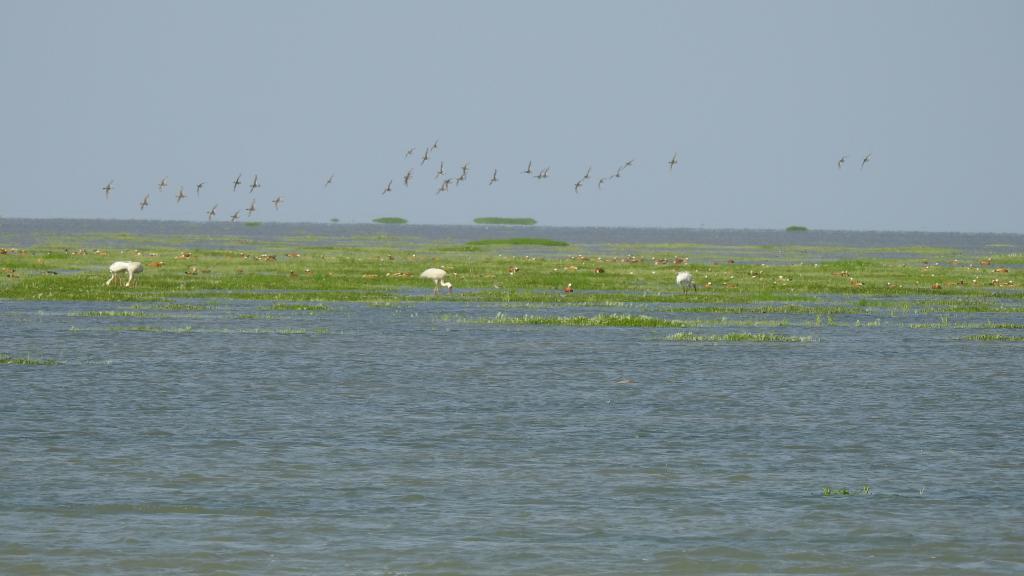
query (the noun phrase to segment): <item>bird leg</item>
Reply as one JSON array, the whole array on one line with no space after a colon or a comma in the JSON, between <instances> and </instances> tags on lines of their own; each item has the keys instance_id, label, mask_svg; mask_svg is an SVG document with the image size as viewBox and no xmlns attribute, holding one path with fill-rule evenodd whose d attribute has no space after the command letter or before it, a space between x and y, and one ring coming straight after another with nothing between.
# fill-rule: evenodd
<instances>
[{"instance_id":1,"label":"bird leg","mask_svg":"<svg viewBox=\"0 0 1024 576\"><path fill-rule=\"evenodd\" d=\"M114 272L105 284L107 286L109 286L114 279L116 275L116 272Z\"/></svg>"},{"instance_id":2,"label":"bird leg","mask_svg":"<svg viewBox=\"0 0 1024 576\"><path fill-rule=\"evenodd\" d=\"M133 274L130 268L128 271L127 269L128 278L127 283L126 281L125 288L129 286L133 278Z\"/></svg>"}]
</instances>

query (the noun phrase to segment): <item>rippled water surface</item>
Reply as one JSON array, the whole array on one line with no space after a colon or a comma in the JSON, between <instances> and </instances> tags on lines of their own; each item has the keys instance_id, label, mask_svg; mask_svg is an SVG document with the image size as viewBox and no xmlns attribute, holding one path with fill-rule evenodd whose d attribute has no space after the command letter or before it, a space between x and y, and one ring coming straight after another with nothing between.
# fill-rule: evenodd
<instances>
[{"instance_id":1,"label":"rippled water surface","mask_svg":"<svg viewBox=\"0 0 1024 576\"><path fill-rule=\"evenodd\" d=\"M1024 344L962 340L971 329L912 329L909 323L938 321L924 314L895 317L887 312L817 325L811 316L772 331L811 338L809 342L682 342L665 339L677 329L500 325L475 322L502 314L595 314L593 309L464 303L455 295L428 302L377 306L359 303L283 306L264 301L210 300L153 304L0 301L0 350L12 356L57 360L53 365L0 365L0 573L5 574L939 574L1019 574L1024 572L1024 424ZM1024 314L953 315L951 321L1024 323ZM672 306L638 305L617 311L673 318ZM823 496L823 487L850 493Z\"/></svg>"}]
</instances>

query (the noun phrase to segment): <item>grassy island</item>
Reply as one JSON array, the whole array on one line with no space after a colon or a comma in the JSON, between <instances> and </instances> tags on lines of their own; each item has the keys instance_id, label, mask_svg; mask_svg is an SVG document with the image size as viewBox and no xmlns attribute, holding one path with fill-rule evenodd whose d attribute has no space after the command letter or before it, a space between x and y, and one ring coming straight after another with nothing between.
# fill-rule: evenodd
<instances>
[{"instance_id":1,"label":"grassy island","mask_svg":"<svg viewBox=\"0 0 1024 576\"><path fill-rule=\"evenodd\" d=\"M531 218L518 218L496 217L482 217L474 219L474 222L478 224L514 225L534 225L537 223L535 219Z\"/></svg>"}]
</instances>

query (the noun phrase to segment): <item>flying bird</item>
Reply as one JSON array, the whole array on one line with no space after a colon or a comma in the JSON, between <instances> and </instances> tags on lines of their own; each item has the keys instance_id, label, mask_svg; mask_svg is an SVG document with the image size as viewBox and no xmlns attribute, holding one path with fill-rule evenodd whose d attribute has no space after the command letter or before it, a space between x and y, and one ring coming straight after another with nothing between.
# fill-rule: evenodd
<instances>
[{"instance_id":1,"label":"flying bird","mask_svg":"<svg viewBox=\"0 0 1024 576\"><path fill-rule=\"evenodd\" d=\"M603 184L605 183L606 179L607 178L603 177L599 179L598 184L598 188L601 189L603 188Z\"/></svg>"},{"instance_id":2,"label":"flying bird","mask_svg":"<svg viewBox=\"0 0 1024 576\"><path fill-rule=\"evenodd\" d=\"M213 219L212 218L216 215L216 209L218 206L216 203L207 213L208 217L208 221Z\"/></svg>"},{"instance_id":3,"label":"flying bird","mask_svg":"<svg viewBox=\"0 0 1024 576\"><path fill-rule=\"evenodd\" d=\"M334 174L332 173L325 182L324 187L325 188L327 187L333 182Z\"/></svg>"},{"instance_id":4,"label":"flying bird","mask_svg":"<svg viewBox=\"0 0 1024 576\"><path fill-rule=\"evenodd\" d=\"M582 179L583 181L590 179L592 167L588 165L588 168L585 174Z\"/></svg>"},{"instance_id":5,"label":"flying bird","mask_svg":"<svg viewBox=\"0 0 1024 576\"><path fill-rule=\"evenodd\" d=\"M149 194L146 194L146 195L143 200L143 201L140 202L140 210L142 210L147 206L149 205Z\"/></svg>"},{"instance_id":6,"label":"flying bird","mask_svg":"<svg viewBox=\"0 0 1024 576\"><path fill-rule=\"evenodd\" d=\"M840 158L837 162L837 170L841 170L846 161L848 155L844 154Z\"/></svg>"},{"instance_id":7,"label":"flying bird","mask_svg":"<svg viewBox=\"0 0 1024 576\"><path fill-rule=\"evenodd\" d=\"M466 162L462 165L461 170L461 175L464 179L465 178L468 172L469 168L469 162Z\"/></svg>"},{"instance_id":8,"label":"flying bird","mask_svg":"<svg viewBox=\"0 0 1024 576\"><path fill-rule=\"evenodd\" d=\"M861 163L860 168L863 169L864 165L871 160L872 153L868 153L863 159Z\"/></svg>"},{"instance_id":9,"label":"flying bird","mask_svg":"<svg viewBox=\"0 0 1024 576\"><path fill-rule=\"evenodd\" d=\"M275 210L277 210L279 205L282 201L282 197L281 196L277 196L272 202L274 205Z\"/></svg>"},{"instance_id":10,"label":"flying bird","mask_svg":"<svg viewBox=\"0 0 1024 576\"><path fill-rule=\"evenodd\" d=\"M205 182L201 182L196 185L196 190L195 192L198 197L199 194L201 189L205 184Z\"/></svg>"},{"instance_id":11,"label":"flying bird","mask_svg":"<svg viewBox=\"0 0 1024 576\"><path fill-rule=\"evenodd\" d=\"M581 179L576 182L574 188L576 193L578 194L583 184L583 180Z\"/></svg>"},{"instance_id":12,"label":"flying bird","mask_svg":"<svg viewBox=\"0 0 1024 576\"><path fill-rule=\"evenodd\" d=\"M388 184L387 185L383 191L382 194L386 194L392 190L392 184L393 180L389 180Z\"/></svg>"},{"instance_id":13,"label":"flying bird","mask_svg":"<svg viewBox=\"0 0 1024 576\"><path fill-rule=\"evenodd\" d=\"M111 180L101 189L105 192L105 196L108 200L109 199L109 195L111 191L113 188L112 183L113 185L113 180Z\"/></svg>"},{"instance_id":14,"label":"flying bird","mask_svg":"<svg viewBox=\"0 0 1024 576\"><path fill-rule=\"evenodd\" d=\"M187 197L187 196L184 192L182 186L179 186L179 190L176 196L176 203L180 203L181 200Z\"/></svg>"},{"instance_id":15,"label":"flying bird","mask_svg":"<svg viewBox=\"0 0 1024 576\"><path fill-rule=\"evenodd\" d=\"M413 170L410 168L405 174L403 178L403 182L406 187L408 186L409 182L411 179L413 174Z\"/></svg>"},{"instance_id":16,"label":"flying bird","mask_svg":"<svg viewBox=\"0 0 1024 576\"><path fill-rule=\"evenodd\" d=\"M255 206L255 200L254 198L251 202L249 207L245 209L247 212L249 217L256 211Z\"/></svg>"},{"instance_id":17,"label":"flying bird","mask_svg":"<svg viewBox=\"0 0 1024 576\"><path fill-rule=\"evenodd\" d=\"M672 158L668 164L671 172L673 170L675 165L678 164L677 157L677 153L675 153Z\"/></svg>"},{"instance_id":18,"label":"flying bird","mask_svg":"<svg viewBox=\"0 0 1024 576\"><path fill-rule=\"evenodd\" d=\"M442 161L435 175L435 179L445 175L444 168L444 162Z\"/></svg>"},{"instance_id":19,"label":"flying bird","mask_svg":"<svg viewBox=\"0 0 1024 576\"><path fill-rule=\"evenodd\" d=\"M438 149L438 147L439 139L435 139L434 143L431 145L430 150L434 150Z\"/></svg>"},{"instance_id":20,"label":"flying bird","mask_svg":"<svg viewBox=\"0 0 1024 576\"><path fill-rule=\"evenodd\" d=\"M423 155L421 159L421 165L422 165L427 161L428 161L430 157L429 154L431 149L429 147L427 148L426 148Z\"/></svg>"},{"instance_id":21,"label":"flying bird","mask_svg":"<svg viewBox=\"0 0 1024 576\"><path fill-rule=\"evenodd\" d=\"M256 188L261 187L261 186L258 182L258 175L254 175L253 181L250 185L250 193L253 193Z\"/></svg>"},{"instance_id":22,"label":"flying bird","mask_svg":"<svg viewBox=\"0 0 1024 576\"><path fill-rule=\"evenodd\" d=\"M234 222L238 220L240 211L236 211L230 218L231 222Z\"/></svg>"},{"instance_id":23,"label":"flying bird","mask_svg":"<svg viewBox=\"0 0 1024 576\"><path fill-rule=\"evenodd\" d=\"M168 185L166 178L162 178L159 184L158 185L158 191L162 191L162 189Z\"/></svg>"},{"instance_id":24,"label":"flying bird","mask_svg":"<svg viewBox=\"0 0 1024 576\"><path fill-rule=\"evenodd\" d=\"M240 173L236 178L234 182L233 183L233 192L236 191L238 186L242 184L241 179L242 174Z\"/></svg>"},{"instance_id":25,"label":"flying bird","mask_svg":"<svg viewBox=\"0 0 1024 576\"><path fill-rule=\"evenodd\" d=\"M416 148L414 147L410 147L405 153L405 157L407 158L411 156L415 151Z\"/></svg>"},{"instance_id":26,"label":"flying bird","mask_svg":"<svg viewBox=\"0 0 1024 576\"><path fill-rule=\"evenodd\" d=\"M494 169L492 176L489 182L489 186L498 181L497 174L497 169Z\"/></svg>"},{"instance_id":27,"label":"flying bird","mask_svg":"<svg viewBox=\"0 0 1024 576\"><path fill-rule=\"evenodd\" d=\"M532 159L528 164L528 166L522 173L529 175L532 175Z\"/></svg>"}]
</instances>

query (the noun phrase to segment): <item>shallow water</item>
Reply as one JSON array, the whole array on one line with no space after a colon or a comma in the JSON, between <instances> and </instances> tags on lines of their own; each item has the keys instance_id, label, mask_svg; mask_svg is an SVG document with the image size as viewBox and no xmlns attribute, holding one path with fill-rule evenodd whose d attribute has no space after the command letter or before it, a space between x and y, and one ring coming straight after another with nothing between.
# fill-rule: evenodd
<instances>
[{"instance_id":1,"label":"shallow water","mask_svg":"<svg viewBox=\"0 0 1024 576\"><path fill-rule=\"evenodd\" d=\"M949 248L963 251L966 255L981 255L1024 251L1024 234L984 233L810 230L805 232L789 232L782 230L737 230L725 229L567 227L483 225L414 225L287 223L263 223L251 225L223 222L199 222L140 220L0 219L0 246L26 247L58 237L89 235L102 236L102 246L138 246L138 237L190 237L189 245L194 248L245 248L255 242L286 242L297 239L304 245L342 245L353 242L363 245L373 242L375 238L403 238L432 242L465 242L492 238L537 237L570 242L580 249L599 250L610 244L708 244L717 246L758 247L794 246L849 248L864 250L909 247ZM753 252L758 260L773 255L769 250L759 249ZM530 252L544 252L544 247L530 246ZM871 255L871 251L855 253L861 256ZM113 235L126 235L121 241ZM830 256L844 256L843 251ZM915 255L911 249L905 255Z\"/></svg>"},{"instance_id":2,"label":"shallow water","mask_svg":"<svg viewBox=\"0 0 1024 576\"><path fill-rule=\"evenodd\" d=\"M497 325L466 322L498 314L594 314L608 310L461 303L457 294L428 302L382 306L328 302L325 310L276 309L267 301L202 300L176 307L159 304L0 301L0 352L59 361L53 366L0 365L0 574L736 574L1018 574L1024 571L1024 447L1022 441L1024 350L1022 343L963 341L972 330L906 328L910 322L935 322L931 316L843 316L838 325L815 325L810 315L770 332L813 337L802 343L711 343L666 341L676 329ZM949 315L952 321L1024 322L1020 314ZM670 305L636 305L613 312L678 317ZM822 487L849 488L851 495L822 496ZM718 333L738 330L713 327L692 332Z\"/></svg>"}]
</instances>

